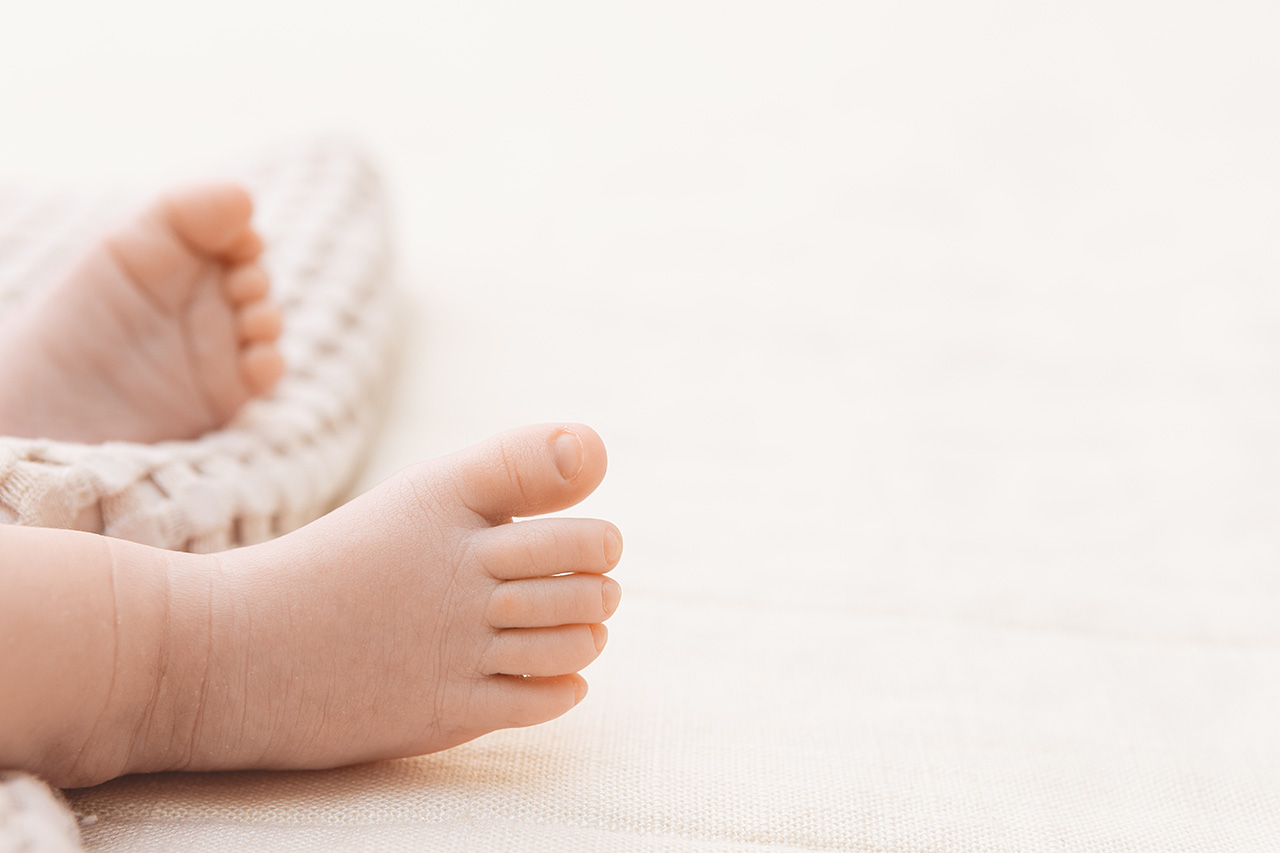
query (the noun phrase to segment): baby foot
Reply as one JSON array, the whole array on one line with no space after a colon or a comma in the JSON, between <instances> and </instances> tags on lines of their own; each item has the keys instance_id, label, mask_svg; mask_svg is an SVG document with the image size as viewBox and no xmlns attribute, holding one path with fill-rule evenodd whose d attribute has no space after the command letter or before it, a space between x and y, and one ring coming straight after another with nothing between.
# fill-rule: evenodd
<instances>
[{"instance_id":1,"label":"baby foot","mask_svg":"<svg viewBox=\"0 0 1280 853\"><path fill-rule=\"evenodd\" d=\"M173 555L184 563L170 574L167 663L154 690L148 690L144 721L127 729L145 733L122 772L240 768L318 768L440 751L500 728L538 724L563 714L584 698L587 683L577 672L599 656L607 636L603 623L614 611L621 595L618 584L605 576L620 559L622 544L617 528L603 520L559 518L511 521L576 505L597 487L606 469L605 449L598 436L585 426L535 426L507 433L452 456L410 468L321 520L279 540L214 556ZM188 648L198 666L178 666Z\"/></svg>"},{"instance_id":2,"label":"baby foot","mask_svg":"<svg viewBox=\"0 0 1280 853\"><path fill-rule=\"evenodd\" d=\"M224 425L247 400L270 389L283 374L283 363L275 343L282 327L278 308L266 300L268 277L257 262L263 243L250 225L251 201L245 190L231 184L214 184L173 192L92 249L69 277L0 330L0 434L92 443L114 440L145 442L193 438Z\"/></svg>"}]
</instances>

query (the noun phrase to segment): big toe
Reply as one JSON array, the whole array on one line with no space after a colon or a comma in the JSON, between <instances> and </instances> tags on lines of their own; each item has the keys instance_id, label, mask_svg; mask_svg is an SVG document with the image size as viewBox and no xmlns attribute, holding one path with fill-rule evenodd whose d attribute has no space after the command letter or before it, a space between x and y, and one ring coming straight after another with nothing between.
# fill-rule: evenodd
<instances>
[{"instance_id":1,"label":"big toe","mask_svg":"<svg viewBox=\"0 0 1280 853\"><path fill-rule=\"evenodd\" d=\"M163 211L173 229L184 242L200 253L218 256L234 255L239 258L262 248L249 225L253 207L249 193L238 184L227 182L218 182L191 186L171 192L162 202Z\"/></svg>"},{"instance_id":2,"label":"big toe","mask_svg":"<svg viewBox=\"0 0 1280 853\"><path fill-rule=\"evenodd\" d=\"M578 503L595 490L604 477L607 461L604 444L594 430L579 424L551 424L525 427L500 434L444 460L446 472L464 506L489 521L499 521L515 517L526 517L564 509Z\"/></svg>"}]
</instances>

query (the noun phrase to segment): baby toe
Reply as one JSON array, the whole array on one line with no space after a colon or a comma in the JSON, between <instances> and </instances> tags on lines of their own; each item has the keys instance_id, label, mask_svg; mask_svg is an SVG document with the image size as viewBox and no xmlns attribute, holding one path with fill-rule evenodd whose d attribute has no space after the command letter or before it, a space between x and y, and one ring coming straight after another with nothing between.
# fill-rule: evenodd
<instances>
[{"instance_id":1,"label":"baby toe","mask_svg":"<svg viewBox=\"0 0 1280 853\"><path fill-rule=\"evenodd\" d=\"M264 242L261 236L252 227L244 229L241 233L223 253L224 258L230 263L243 263L255 261L262 253L264 249Z\"/></svg>"},{"instance_id":2,"label":"baby toe","mask_svg":"<svg viewBox=\"0 0 1280 853\"><path fill-rule=\"evenodd\" d=\"M473 716L487 730L535 725L559 717L577 705L587 694L587 682L578 673L554 677L532 678L528 677L497 675L477 681L473 696Z\"/></svg>"},{"instance_id":3,"label":"baby toe","mask_svg":"<svg viewBox=\"0 0 1280 853\"><path fill-rule=\"evenodd\" d=\"M566 625L555 627L511 629L502 631L495 636L480 665L486 674L497 674L539 676L556 676L574 673L588 665L598 657L607 640L607 630L602 624L589 625Z\"/></svg>"},{"instance_id":4,"label":"baby toe","mask_svg":"<svg viewBox=\"0 0 1280 853\"><path fill-rule=\"evenodd\" d=\"M189 187L171 192L161 201L161 210L176 234L194 250L207 255L225 255L230 252L240 253L246 233L252 233L249 224L253 207L251 197L243 188L233 183L208 183Z\"/></svg>"},{"instance_id":5,"label":"baby toe","mask_svg":"<svg viewBox=\"0 0 1280 853\"><path fill-rule=\"evenodd\" d=\"M595 519L556 518L532 520L500 525L473 533L474 554L489 574L496 578L507 580L542 577L566 573L606 573L618 564L622 551L622 540L619 530L610 523Z\"/></svg>"},{"instance_id":6,"label":"baby toe","mask_svg":"<svg viewBox=\"0 0 1280 853\"><path fill-rule=\"evenodd\" d=\"M598 623L606 620L615 612L621 596L621 589L618 583L609 578L592 575L569 575L560 577L510 581L499 585L490 597L487 614L490 626L497 628L547 627Z\"/></svg>"},{"instance_id":7,"label":"baby toe","mask_svg":"<svg viewBox=\"0 0 1280 853\"><path fill-rule=\"evenodd\" d=\"M594 431L583 425L541 425L509 431L443 460L445 475L456 490L457 499L466 509L488 521L533 516L564 509L579 502L594 490L603 478L607 463L603 442Z\"/></svg>"},{"instance_id":8,"label":"baby toe","mask_svg":"<svg viewBox=\"0 0 1280 853\"><path fill-rule=\"evenodd\" d=\"M257 263L246 263L231 268L224 278L223 291L226 298L232 305L243 305L265 299L270 288L270 281L266 271Z\"/></svg>"},{"instance_id":9,"label":"baby toe","mask_svg":"<svg viewBox=\"0 0 1280 853\"><path fill-rule=\"evenodd\" d=\"M279 308L272 303L259 301L247 305L238 312L236 320L238 337L241 342L268 342L276 340L282 332L282 316Z\"/></svg>"},{"instance_id":10,"label":"baby toe","mask_svg":"<svg viewBox=\"0 0 1280 853\"><path fill-rule=\"evenodd\" d=\"M282 356L273 343L254 343L245 348L240 354L239 361L240 376L253 395L260 395L266 393L284 376L285 364Z\"/></svg>"}]
</instances>

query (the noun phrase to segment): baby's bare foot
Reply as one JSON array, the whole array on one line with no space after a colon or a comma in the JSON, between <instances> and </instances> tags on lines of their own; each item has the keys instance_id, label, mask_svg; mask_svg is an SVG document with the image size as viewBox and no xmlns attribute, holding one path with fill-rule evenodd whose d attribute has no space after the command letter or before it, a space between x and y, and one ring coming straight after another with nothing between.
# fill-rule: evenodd
<instances>
[{"instance_id":1,"label":"baby's bare foot","mask_svg":"<svg viewBox=\"0 0 1280 853\"><path fill-rule=\"evenodd\" d=\"M91 250L68 279L0 329L0 434L93 443L111 440L147 442L193 438L224 425L247 400L270 389L283 373L283 364L275 344L282 323L278 309L266 300L268 280L257 260L263 245L250 224L251 202L246 192L233 184L213 184L171 193Z\"/></svg>"},{"instance_id":2,"label":"baby's bare foot","mask_svg":"<svg viewBox=\"0 0 1280 853\"><path fill-rule=\"evenodd\" d=\"M617 528L601 520L564 518L511 520L570 507L592 492L605 474L605 450L598 436L585 426L535 426L509 432L461 453L408 469L333 514L279 540L211 557L175 555L183 564L170 574L169 647L142 722L126 726L139 733L125 767L93 770L92 743L78 771L96 779L128 771L240 768L317 768L439 751L500 728L537 724L561 715L582 700L587 684L577 672L598 657L607 637L603 624L619 603L620 586L604 576L619 560L622 544Z\"/></svg>"}]
</instances>

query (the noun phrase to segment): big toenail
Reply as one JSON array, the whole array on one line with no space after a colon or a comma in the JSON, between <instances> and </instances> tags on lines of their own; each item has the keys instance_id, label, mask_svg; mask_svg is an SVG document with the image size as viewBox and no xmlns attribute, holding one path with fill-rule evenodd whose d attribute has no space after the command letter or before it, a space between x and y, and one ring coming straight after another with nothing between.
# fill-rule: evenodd
<instances>
[{"instance_id":1,"label":"big toenail","mask_svg":"<svg viewBox=\"0 0 1280 853\"><path fill-rule=\"evenodd\" d=\"M621 557L622 551L622 542L619 536L614 530L610 529L605 531L604 540L604 554L607 565L611 567L615 566Z\"/></svg>"},{"instance_id":2,"label":"big toenail","mask_svg":"<svg viewBox=\"0 0 1280 853\"><path fill-rule=\"evenodd\" d=\"M594 644L597 652L602 651L607 641L608 632L604 625L600 624L593 624L589 626L592 634Z\"/></svg>"},{"instance_id":3,"label":"big toenail","mask_svg":"<svg viewBox=\"0 0 1280 853\"><path fill-rule=\"evenodd\" d=\"M578 476L583 464L583 450L581 441L576 434L569 430L563 430L555 440L553 449L556 466L564 479L571 482Z\"/></svg>"}]
</instances>

